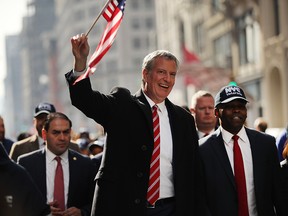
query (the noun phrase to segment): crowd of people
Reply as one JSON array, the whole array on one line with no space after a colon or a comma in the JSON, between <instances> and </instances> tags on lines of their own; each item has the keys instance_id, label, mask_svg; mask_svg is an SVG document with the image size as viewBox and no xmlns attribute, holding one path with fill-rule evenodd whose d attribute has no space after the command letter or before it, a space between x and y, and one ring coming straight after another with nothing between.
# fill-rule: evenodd
<instances>
[{"instance_id":1,"label":"crowd of people","mask_svg":"<svg viewBox=\"0 0 288 216\"><path fill-rule=\"evenodd\" d=\"M157 50L148 54L143 60L141 72L142 85L134 95L126 88L116 87L108 95L92 88L89 76L79 80L87 69L87 59L90 49L87 37L82 34L71 38L72 51L74 58L74 68L65 74L72 104L87 116L103 126L105 134L95 140L91 139L87 131L80 132L76 140L72 140L72 123L68 116L56 110L53 104L45 102L36 106L33 121L37 134L23 134L15 143L5 137L4 119L0 116L0 215L35 216L49 215L56 216L116 216L183 216L187 215L206 216L286 216L288 211L288 162L287 129L281 138L277 147L275 137L264 133L267 127L260 118L254 130L246 126L248 100L242 88L238 86L223 86L214 98L210 92L201 90L193 94L190 107L182 107L170 101L168 97L174 86L180 62L171 52L164 50ZM31 188L30 194L26 188Z\"/></svg>"}]
</instances>

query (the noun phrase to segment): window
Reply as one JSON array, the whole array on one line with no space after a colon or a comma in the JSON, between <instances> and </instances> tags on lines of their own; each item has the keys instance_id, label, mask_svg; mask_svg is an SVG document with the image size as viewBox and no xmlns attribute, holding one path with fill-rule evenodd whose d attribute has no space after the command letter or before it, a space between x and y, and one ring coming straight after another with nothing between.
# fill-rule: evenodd
<instances>
[{"instance_id":1,"label":"window","mask_svg":"<svg viewBox=\"0 0 288 216\"><path fill-rule=\"evenodd\" d=\"M230 67L232 66L231 59L231 35L227 33L227 34L224 35L218 38L214 41L214 61L217 66L225 68Z\"/></svg>"},{"instance_id":2,"label":"window","mask_svg":"<svg viewBox=\"0 0 288 216\"><path fill-rule=\"evenodd\" d=\"M139 29L140 27L140 23L139 19L135 18L132 20L132 29Z\"/></svg>"},{"instance_id":3,"label":"window","mask_svg":"<svg viewBox=\"0 0 288 216\"><path fill-rule=\"evenodd\" d=\"M132 47L136 49L139 49L141 46L141 42L140 38L134 38L132 41Z\"/></svg>"},{"instance_id":4,"label":"window","mask_svg":"<svg viewBox=\"0 0 288 216\"><path fill-rule=\"evenodd\" d=\"M197 53L198 53L202 54L205 49L205 37L203 25L202 23L197 23L199 24L196 24L194 32L195 36L195 44L196 42L195 46Z\"/></svg>"},{"instance_id":5,"label":"window","mask_svg":"<svg viewBox=\"0 0 288 216\"><path fill-rule=\"evenodd\" d=\"M147 18L146 17L145 22L146 27L148 30L153 29L154 25L153 26L154 20L153 18Z\"/></svg>"},{"instance_id":6,"label":"window","mask_svg":"<svg viewBox=\"0 0 288 216\"><path fill-rule=\"evenodd\" d=\"M252 15L252 11L250 11L243 16L236 20L236 26L238 33L238 41L239 49L240 65L242 65L259 61L260 57L260 28L258 23L254 20L253 19Z\"/></svg>"}]
</instances>

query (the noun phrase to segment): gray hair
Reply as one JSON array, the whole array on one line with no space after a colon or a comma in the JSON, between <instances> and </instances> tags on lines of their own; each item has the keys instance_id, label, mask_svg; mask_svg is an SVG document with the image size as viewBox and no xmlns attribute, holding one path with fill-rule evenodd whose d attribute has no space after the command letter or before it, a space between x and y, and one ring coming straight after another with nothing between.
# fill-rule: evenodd
<instances>
[{"instance_id":1,"label":"gray hair","mask_svg":"<svg viewBox=\"0 0 288 216\"><path fill-rule=\"evenodd\" d=\"M166 50L157 50L150 53L144 57L142 65L142 72L145 69L149 72L153 69L155 61L158 57L168 59L166 60L171 60L175 62L177 70L178 70L179 66L179 61L175 55L170 52ZM142 85L144 85L144 81L142 79Z\"/></svg>"},{"instance_id":2,"label":"gray hair","mask_svg":"<svg viewBox=\"0 0 288 216\"><path fill-rule=\"evenodd\" d=\"M213 95L209 92L205 90L200 90L198 91L194 94L193 95L191 99L191 103L190 108L195 109L197 102L198 99L202 97L210 97L214 99Z\"/></svg>"},{"instance_id":3,"label":"gray hair","mask_svg":"<svg viewBox=\"0 0 288 216\"><path fill-rule=\"evenodd\" d=\"M161 57L166 58L166 59L175 61L177 69L178 69L179 65L179 61L175 55L174 55L170 52L166 50L157 50L153 52L148 54L143 60L142 66L142 70L145 69L149 71L151 71L153 68L155 60L159 57Z\"/></svg>"}]
</instances>

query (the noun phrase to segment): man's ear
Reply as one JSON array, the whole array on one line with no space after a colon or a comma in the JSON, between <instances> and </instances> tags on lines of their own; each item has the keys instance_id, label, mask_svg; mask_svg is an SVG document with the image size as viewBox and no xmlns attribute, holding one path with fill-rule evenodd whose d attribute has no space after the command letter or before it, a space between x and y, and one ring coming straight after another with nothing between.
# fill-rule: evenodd
<instances>
[{"instance_id":1,"label":"man's ear","mask_svg":"<svg viewBox=\"0 0 288 216\"><path fill-rule=\"evenodd\" d=\"M190 107L190 112L193 114L195 114L195 109L191 108Z\"/></svg>"},{"instance_id":2,"label":"man's ear","mask_svg":"<svg viewBox=\"0 0 288 216\"><path fill-rule=\"evenodd\" d=\"M215 108L214 111L215 116L219 118L219 109L217 108Z\"/></svg>"},{"instance_id":3,"label":"man's ear","mask_svg":"<svg viewBox=\"0 0 288 216\"><path fill-rule=\"evenodd\" d=\"M43 127L42 132L42 136L43 140L45 140L46 142L47 138L47 133L45 129Z\"/></svg>"},{"instance_id":4,"label":"man's ear","mask_svg":"<svg viewBox=\"0 0 288 216\"><path fill-rule=\"evenodd\" d=\"M147 69L143 69L142 72L142 79L146 82L147 81L147 77L148 71Z\"/></svg>"}]
</instances>

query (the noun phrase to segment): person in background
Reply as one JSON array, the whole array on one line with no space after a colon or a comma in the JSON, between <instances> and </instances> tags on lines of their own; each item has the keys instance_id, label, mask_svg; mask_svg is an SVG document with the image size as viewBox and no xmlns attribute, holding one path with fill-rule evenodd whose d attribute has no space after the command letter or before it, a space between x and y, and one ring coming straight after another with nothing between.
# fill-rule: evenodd
<instances>
[{"instance_id":1,"label":"person in background","mask_svg":"<svg viewBox=\"0 0 288 216\"><path fill-rule=\"evenodd\" d=\"M11 148L13 144L13 141L12 140L5 137L5 127L4 120L2 116L0 116L0 143L1 141L3 145L8 155L9 155Z\"/></svg>"},{"instance_id":2,"label":"person in background","mask_svg":"<svg viewBox=\"0 0 288 216\"><path fill-rule=\"evenodd\" d=\"M50 204L52 215L64 215L89 216L93 197L94 186L95 168L90 158L86 157L75 151L68 148L71 140L71 135L72 121L64 114L59 112L55 112L48 115L44 123L42 131L42 136L46 144L44 149L39 150L22 155L18 159L18 163L26 169L32 177L36 184L47 201ZM60 190L59 188L55 191L56 180L54 184L54 177L56 177L57 164L61 164L63 170L62 185L64 182L63 195L63 205L61 205L59 199L56 198L55 192Z\"/></svg>"},{"instance_id":3,"label":"person in background","mask_svg":"<svg viewBox=\"0 0 288 216\"><path fill-rule=\"evenodd\" d=\"M92 161L96 167L96 171L97 173L101 165L103 154L104 145L106 141L106 136L99 136L97 140L89 144L90 156Z\"/></svg>"},{"instance_id":4,"label":"person in background","mask_svg":"<svg viewBox=\"0 0 288 216\"><path fill-rule=\"evenodd\" d=\"M78 145L80 149L80 153L84 155L89 156L90 154L89 147L88 149L89 141L87 138L78 138L76 141L76 142Z\"/></svg>"},{"instance_id":5,"label":"person in background","mask_svg":"<svg viewBox=\"0 0 288 216\"><path fill-rule=\"evenodd\" d=\"M197 92L192 96L190 110L195 119L196 126L198 134L199 139L206 136L215 131L215 129L217 125L217 118L215 117L214 110L214 99L212 95L212 94L207 91L201 90Z\"/></svg>"},{"instance_id":6,"label":"person in background","mask_svg":"<svg viewBox=\"0 0 288 216\"><path fill-rule=\"evenodd\" d=\"M265 134L267 127L268 129L268 125L267 121L265 121L263 117L259 117L255 119L254 123L254 127L257 131L264 132Z\"/></svg>"},{"instance_id":7,"label":"person in background","mask_svg":"<svg viewBox=\"0 0 288 216\"><path fill-rule=\"evenodd\" d=\"M278 154L279 160L280 162L284 160L283 155L283 151L285 147L286 144L285 144L288 139L288 123L286 127L286 129L285 127L277 137L276 140L276 145L278 150Z\"/></svg>"},{"instance_id":8,"label":"person in background","mask_svg":"<svg viewBox=\"0 0 288 216\"><path fill-rule=\"evenodd\" d=\"M247 117L247 110L246 105L248 101L242 89L237 86L224 86L217 94L215 98L215 115L220 119L220 126L214 133L209 136L199 140L200 152L204 170L206 193L209 208L212 216L230 216L234 215L257 216L282 216L287 215L287 209L288 197L281 188L283 183L281 176L280 167L278 160L274 137L264 133L245 127L245 121ZM240 181L238 175L242 177ZM241 169L241 174L238 173Z\"/></svg>"},{"instance_id":9,"label":"person in background","mask_svg":"<svg viewBox=\"0 0 288 216\"><path fill-rule=\"evenodd\" d=\"M288 139L286 139L283 152L282 153L283 160L280 162L282 174L284 179L283 184L281 185L283 190L287 195L288 193L288 144L287 146L288 142Z\"/></svg>"},{"instance_id":10,"label":"person in background","mask_svg":"<svg viewBox=\"0 0 288 216\"><path fill-rule=\"evenodd\" d=\"M101 136L97 138L98 139L93 142L91 142L88 146L91 156L94 156L102 152L103 152L104 145L106 141L106 136Z\"/></svg>"},{"instance_id":11,"label":"person in background","mask_svg":"<svg viewBox=\"0 0 288 216\"><path fill-rule=\"evenodd\" d=\"M49 214L50 210L49 205L47 205L44 198L35 184L31 177L25 169L14 162L10 159L6 151L0 142L0 216L44 216Z\"/></svg>"},{"instance_id":12,"label":"person in background","mask_svg":"<svg viewBox=\"0 0 288 216\"><path fill-rule=\"evenodd\" d=\"M32 136L32 134L28 132L23 132L19 133L17 137L17 141L19 141L27 138L31 136Z\"/></svg>"},{"instance_id":13,"label":"person in background","mask_svg":"<svg viewBox=\"0 0 288 216\"><path fill-rule=\"evenodd\" d=\"M18 157L23 154L37 150L45 147L45 143L42 137L42 128L48 114L56 112L54 105L46 102L37 105L35 109L33 121L34 126L37 133L27 138L20 141L15 142L12 147L9 155L11 159L17 162ZM79 152L80 150L77 144L72 142L71 142L69 146L71 148Z\"/></svg>"},{"instance_id":14,"label":"person in background","mask_svg":"<svg viewBox=\"0 0 288 216\"><path fill-rule=\"evenodd\" d=\"M190 215L201 216L205 215L204 210L203 190L201 174L200 160L198 150L198 139L193 116L181 107L174 104L167 98L175 83L179 61L172 53L164 50L158 50L149 54L144 58L142 66L142 88L133 96L128 89L118 87L113 89L110 94L105 95L98 91L94 91L91 87L90 78L86 78L74 84L76 79L85 72L87 60L89 53L89 46L86 35L82 34L71 38L72 51L75 59L74 69L65 75L69 87L71 101L74 106L80 110L88 117L93 119L102 126L107 135L101 166L96 177L96 188L93 204L92 215L102 215L113 216L117 215L134 216L178 216ZM154 197L148 196L149 189L150 165L152 154L160 160L160 176L156 174L155 190ZM154 120L155 140L156 147L154 152L154 143L152 109L153 106ZM159 168L157 165L159 161L155 160L155 166Z\"/></svg>"},{"instance_id":15,"label":"person in background","mask_svg":"<svg viewBox=\"0 0 288 216\"><path fill-rule=\"evenodd\" d=\"M94 140L91 139L91 135L89 130L87 128L83 127L84 128L80 128L79 133L79 138L83 138L88 140L89 144L90 143Z\"/></svg>"}]
</instances>

